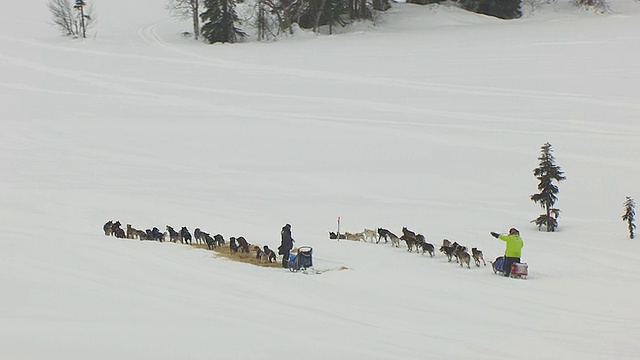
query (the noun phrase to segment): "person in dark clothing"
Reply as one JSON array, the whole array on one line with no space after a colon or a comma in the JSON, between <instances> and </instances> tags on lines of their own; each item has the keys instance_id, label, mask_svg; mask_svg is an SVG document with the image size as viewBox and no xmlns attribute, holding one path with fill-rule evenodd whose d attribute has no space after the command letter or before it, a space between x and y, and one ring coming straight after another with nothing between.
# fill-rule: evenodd
<instances>
[{"instance_id":1,"label":"person in dark clothing","mask_svg":"<svg viewBox=\"0 0 640 360\"><path fill-rule=\"evenodd\" d=\"M291 249L293 248L294 239L292 238L291 229L291 224L286 224L281 231L281 244L278 248L278 253L283 256L282 261L282 267L287 268Z\"/></svg>"}]
</instances>

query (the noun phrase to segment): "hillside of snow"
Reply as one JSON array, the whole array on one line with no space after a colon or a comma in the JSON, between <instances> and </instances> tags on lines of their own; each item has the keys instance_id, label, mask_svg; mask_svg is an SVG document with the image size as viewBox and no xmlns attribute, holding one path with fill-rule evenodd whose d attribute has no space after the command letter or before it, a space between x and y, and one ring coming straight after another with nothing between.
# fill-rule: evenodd
<instances>
[{"instance_id":1,"label":"hillside of snow","mask_svg":"<svg viewBox=\"0 0 640 360\"><path fill-rule=\"evenodd\" d=\"M378 22L352 25L331 36L300 31L278 41L207 45L179 35L191 25L171 18L160 1L96 1L97 24L84 40L61 37L52 26L46 4L9 3L0 14L0 166L0 215L4 230L0 240L0 356L4 359L252 359L295 357L310 359L637 359L640 347L638 240L631 240L621 216L626 195L640 199L640 2L610 0L612 11L604 14L571 8L565 0L510 22L474 14L449 6L394 5ZM278 248L281 226L290 222L297 246L312 246L315 272L306 274L237 263L185 245L104 237L101 226L110 219L142 229L187 226ZM327 232L336 230L338 216L342 232L384 227L398 234L404 225L438 246L444 238L482 249L488 261L502 254L505 245L488 234L518 227L524 240L523 259L530 266L527 280L497 277L489 266L462 268L439 253L433 258L383 244L328 240ZM542 145L548 141L567 179L559 184L559 230L554 233L541 232L531 223L543 210L529 199L538 189L533 173Z\"/></svg>"}]
</instances>

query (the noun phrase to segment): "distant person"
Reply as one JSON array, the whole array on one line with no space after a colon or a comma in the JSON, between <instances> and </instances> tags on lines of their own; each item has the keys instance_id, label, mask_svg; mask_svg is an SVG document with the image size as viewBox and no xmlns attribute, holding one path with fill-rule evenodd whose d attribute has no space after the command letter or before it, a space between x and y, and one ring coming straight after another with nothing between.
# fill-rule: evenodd
<instances>
[{"instance_id":1,"label":"distant person","mask_svg":"<svg viewBox=\"0 0 640 360\"><path fill-rule=\"evenodd\" d=\"M524 245L518 229L514 228L511 228L508 235L502 235L491 231L491 235L505 242L506 246L505 253L503 261L503 266L504 276L506 277L510 276L511 271L511 267L513 263L519 263L521 259L521 250Z\"/></svg>"},{"instance_id":2,"label":"distant person","mask_svg":"<svg viewBox=\"0 0 640 360\"><path fill-rule=\"evenodd\" d=\"M281 244L278 248L278 253L283 256L282 261L282 267L287 268L291 249L293 248L294 239L292 238L291 229L291 224L286 224L281 231Z\"/></svg>"}]
</instances>

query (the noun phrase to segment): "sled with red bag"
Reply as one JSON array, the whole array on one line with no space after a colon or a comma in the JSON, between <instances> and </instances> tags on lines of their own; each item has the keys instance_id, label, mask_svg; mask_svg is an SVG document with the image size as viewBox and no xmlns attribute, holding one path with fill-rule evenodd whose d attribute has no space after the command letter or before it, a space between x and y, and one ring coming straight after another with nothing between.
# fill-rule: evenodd
<instances>
[{"instance_id":1,"label":"sled with red bag","mask_svg":"<svg viewBox=\"0 0 640 360\"><path fill-rule=\"evenodd\" d=\"M511 266L510 277L515 278L521 278L525 279L528 275L528 263L513 263ZM491 262L494 273L501 275L506 274L503 268L504 256L499 256L501 257L497 257L495 261Z\"/></svg>"}]
</instances>

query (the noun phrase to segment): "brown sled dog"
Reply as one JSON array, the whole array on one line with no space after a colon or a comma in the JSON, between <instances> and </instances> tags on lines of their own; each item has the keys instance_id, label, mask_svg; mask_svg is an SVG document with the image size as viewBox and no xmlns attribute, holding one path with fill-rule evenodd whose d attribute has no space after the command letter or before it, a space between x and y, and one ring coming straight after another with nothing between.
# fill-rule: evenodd
<instances>
[{"instance_id":1,"label":"brown sled dog","mask_svg":"<svg viewBox=\"0 0 640 360\"><path fill-rule=\"evenodd\" d=\"M480 259L483 263L485 267L486 265L486 263L483 257L483 254L481 250L477 248L473 247L475 248L472 248L472 256L477 267L481 266L480 265Z\"/></svg>"},{"instance_id":2,"label":"brown sled dog","mask_svg":"<svg viewBox=\"0 0 640 360\"><path fill-rule=\"evenodd\" d=\"M461 268L465 263L470 270L470 259L471 257L467 251L466 252L466 247L462 246L458 246L456 250L455 249L455 254L457 257L459 261L460 265Z\"/></svg>"}]
</instances>

